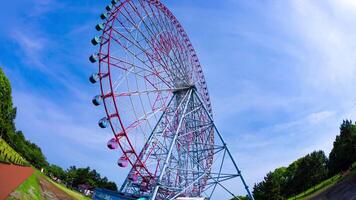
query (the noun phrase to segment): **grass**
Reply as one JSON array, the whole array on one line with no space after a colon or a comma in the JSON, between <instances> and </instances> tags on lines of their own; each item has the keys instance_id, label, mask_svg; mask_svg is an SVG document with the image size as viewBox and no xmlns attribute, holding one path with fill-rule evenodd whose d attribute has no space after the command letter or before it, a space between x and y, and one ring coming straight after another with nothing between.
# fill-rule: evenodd
<instances>
[{"instance_id":1,"label":"grass","mask_svg":"<svg viewBox=\"0 0 356 200\"><path fill-rule=\"evenodd\" d=\"M11 197L8 198L8 200L14 200L18 199L29 200L43 200L41 193L41 189L37 178L39 172L35 171L37 172L34 173L25 181L12 193Z\"/></svg>"},{"instance_id":2,"label":"grass","mask_svg":"<svg viewBox=\"0 0 356 200\"><path fill-rule=\"evenodd\" d=\"M339 174L336 175L316 185L301 193L296 196L288 198L288 200L299 200L304 199L311 196L326 190L327 189L332 186L344 179L344 178L346 178ZM352 166L352 173L356 173L356 161Z\"/></svg>"},{"instance_id":3,"label":"grass","mask_svg":"<svg viewBox=\"0 0 356 200\"><path fill-rule=\"evenodd\" d=\"M68 189L64 185L57 183L53 181L48 177L37 170L36 169L34 174L33 174L27 179L14 191L13 196L8 198L10 200L20 199L29 200L42 200L43 198L41 194L41 189L39 184L38 177L40 176L44 178L69 195L75 199L82 200L89 200L91 199L84 196L78 192ZM18 153L9 145L2 139L0 137L0 162L11 164L15 164L19 165L30 166L29 162L28 162Z\"/></svg>"},{"instance_id":4,"label":"grass","mask_svg":"<svg viewBox=\"0 0 356 200\"><path fill-rule=\"evenodd\" d=\"M316 193L314 192L322 191L328 188L328 186L334 185L336 183L342 180L343 177L342 176L338 174L322 182L317 185L316 185L301 193L296 196L287 199L290 200L294 200L294 199L298 200L303 199L309 196L310 195Z\"/></svg>"},{"instance_id":5,"label":"grass","mask_svg":"<svg viewBox=\"0 0 356 200\"><path fill-rule=\"evenodd\" d=\"M20 165L29 165L29 163L19 154L9 145L2 139L0 137L0 162L10 163Z\"/></svg>"},{"instance_id":6,"label":"grass","mask_svg":"<svg viewBox=\"0 0 356 200\"><path fill-rule=\"evenodd\" d=\"M9 200L15 200L19 199L28 200L43 200L41 188L39 182L38 177L41 177L45 179L56 186L58 188L66 193L73 198L79 200L90 200L90 198L86 197L79 193L75 191L71 190L60 184L53 181L48 177L43 174L37 170L16 189L8 199Z\"/></svg>"}]
</instances>

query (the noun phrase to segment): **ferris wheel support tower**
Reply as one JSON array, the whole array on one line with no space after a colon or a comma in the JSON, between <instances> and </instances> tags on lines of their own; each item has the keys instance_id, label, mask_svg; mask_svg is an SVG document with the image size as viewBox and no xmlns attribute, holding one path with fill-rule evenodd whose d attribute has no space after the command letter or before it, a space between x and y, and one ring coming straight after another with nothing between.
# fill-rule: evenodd
<instances>
[{"instance_id":1,"label":"ferris wheel support tower","mask_svg":"<svg viewBox=\"0 0 356 200\"><path fill-rule=\"evenodd\" d=\"M100 83L100 94L95 96L92 101L95 106L103 105L106 116L99 121L99 127L104 128L110 128L113 134L107 145L109 149L119 150L120 155L117 163L120 168L131 166L131 170L119 191L129 199L136 198L144 198L153 200L172 199L187 197L202 197L213 199L217 188L221 188L233 197L236 197L225 183L232 179L239 178L250 199L254 200L239 169L219 131L214 123L211 103L203 71L193 47L185 31L171 11L158 0L112 0L110 5L106 6L106 12L100 16L105 22L97 24L96 29L102 34L93 38L92 44L100 47L98 52L90 56L89 60L93 63L98 62L98 72L93 74L90 78L91 83Z\"/></svg>"}]
</instances>

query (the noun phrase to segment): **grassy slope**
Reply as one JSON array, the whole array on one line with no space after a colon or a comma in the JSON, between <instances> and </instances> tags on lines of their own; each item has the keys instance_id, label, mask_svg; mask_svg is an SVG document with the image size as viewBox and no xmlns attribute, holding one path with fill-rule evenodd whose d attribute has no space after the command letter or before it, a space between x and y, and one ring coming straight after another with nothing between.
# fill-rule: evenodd
<instances>
[{"instance_id":1,"label":"grassy slope","mask_svg":"<svg viewBox=\"0 0 356 200\"><path fill-rule=\"evenodd\" d=\"M41 190L37 177L39 172L37 171L33 174L25 181L13 192L11 197L8 198L8 200L22 199L27 200L33 200L31 199L38 200L42 200Z\"/></svg>"},{"instance_id":2,"label":"grassy slope","mask_svg":"<svg viewBox=\"0 0 356 200\"><path fill-rule=\"evenodd\" d=\"M64 186L53 181L48 177L43 174L37 170L36 170L34 174L32 175L25 181L14 191L14 195L20 199L26 199L30 200L35 199L41 200L43 199L41 195L41 189L37 177L41 176L52 183L57 187L72 197L79 200L83 199L88 200L90 199L77 192L69 189ZM2 139L0 137L0 162L10 163L14 164L25 165L29 166L29 163L24 159ZM8 199L12 200L16 199L15 197L11 197Z\"/></svg>"},{"instance_id":3,"label":"grassy slope","mask_svg":"<svg viewBox=\"0 0 356 200\"><path fill-rule=\"evenodd\" d=\"M288 200L295 200L293 199L299 200L309 198L318 194L319 194L324 191L336 184L345 179L345 177L344 177L339 174L336 175L316 185L301 193L296 196L288 198ZM350 173L356 173L356 161L352 166L352 172Z\"/></svg>"},{"instance_id":4,"label":"grassy slope","mask_svg":"<svg viewBox=\"0 0 356 200\"><path fill-rule=\"evenodd\" d=\"M10 163L21 165L28 165L28 162L19 154L12 148L2 139L0 137L0 160L1 162Z\"/></svg>"},{"instance_id":5,"label":"grassy slope","mask_svg":"<svg viewBox=\"0 0 356 200\"><path fill-rule=\"evenodd\" d=\"M41 194L41 188L38 179L39 175L40 176L44 178L69 195L75 199L80 200L90 200L90 198L88 198L77 192L69 189L64 186L53 181L48 177L43 174L37 170L36 170L34 174L32 175L17 188L14 192L12 197L8 198L8 200L24 199L25 200L43 200L43 198Z\"/></svg>"}]
</instances>

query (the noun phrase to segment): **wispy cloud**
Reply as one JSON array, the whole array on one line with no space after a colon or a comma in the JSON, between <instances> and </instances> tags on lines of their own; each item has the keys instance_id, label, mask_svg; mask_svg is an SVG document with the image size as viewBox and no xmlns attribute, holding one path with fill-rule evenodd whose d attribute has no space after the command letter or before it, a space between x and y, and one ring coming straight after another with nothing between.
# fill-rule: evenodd
<instances>
[{"instance_id":1,"label":"wispy cloud","mask_svg":"<svg viewBox=\"0 0 356 200\"><path fill-rule=\"evenodd\" d=\"M21 53L20 52L20 56L25 63L36 68L38 68L41 70L47 71L46 66L42 61L44 48L49 46L47 40L43 37L33 34L27 34L23 32L18 31L18 30L11 32L12 38L17 43L20 48L18 49Z\"/></svg>"},{"instance_id":2,"label":"wispy cloud","mask_svg":"<svg viewBox=\"0 0 356 200\"><path fill-rule=\"evenodd\" d=\"M61 2L54 0L37 0L33 2L33 3L29 13L28 13L30 17L37 17L45 14L52 11L62 8L66 7L65 6L63 2Z\"/></svg>"},{"instance_id":3,"label":"wispy cloud","mask_svg":"<svg viewBox=\"0 0 356 200\"><path fill-rule=\"evenodd\" d=\"M320 2L310 1L292 1L291 6L290 18L291 22L289 26L304 45L304 49L309 55L304 62L304 71L306 83L318 90L326 92L335 93L338 95L345 95L345 90L352 91L355 82L356 70L356 59L353 52L356 50L356 29L350 29L349 25L343 18L336 15L327 7L336 4L328 4L324 5ZM349 1L340 1L340 5L347 5ZM334 7L334 10L340 11L340 7Z\"/></svg>"}]
</instances>

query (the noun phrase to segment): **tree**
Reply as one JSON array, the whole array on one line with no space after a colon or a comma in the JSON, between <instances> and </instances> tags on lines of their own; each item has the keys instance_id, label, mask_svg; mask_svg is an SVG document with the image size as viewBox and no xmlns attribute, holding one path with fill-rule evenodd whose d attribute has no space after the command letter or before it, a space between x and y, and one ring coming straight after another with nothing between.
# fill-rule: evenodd
<instances>
[{"instance_id":1,"label":"tree","mask_svg":"<svg viewBox=\"0 0 356 200\"><path fill-rule=\"evenodd\" d=\"M283 167L279 168L272 172L268 173L262 182L255 184L253 192L254 196L256 200L261 199L281 200L297 194L309 188L325 179L327 176L327 158L323 151L315 151L303 157L290 164L287 168Z\"/></svg>"},{"instance_id":2,"label":"tree","mask_svg":"<svg viewBox=\"0 0 356 200\"><path fill-rule=\"evenodd\" d=\"M246 194L246 196L238 196L230 200L249 200L249 198Z\"/></svg>"},{"instance_id":3,"label":"tree","mask_svg":"<svg viewBox=\"0 0 356 200\"><path fill-rule=\"evenodd\" d=\"M52 164L47 167L47 174L53 177L56 177L63 181L64 179L65 181L66 175L66 174L64 170L60 167L56 165Z\"/></svg>"},{"instance_id":4,"label":"tree","mask_svg":"<svg viewBox=\"0 0 356 200\"><path fill-rule=\"evenodd\" d=\"M340 135L336 136L336 138L333 144L333 148L329 155L329 167L328 165L330 175L333 175L341 171L345 171L346 170L356 161L356 125L352 124L352 120L344 120L341 126L340 127Z\"/></svg>"},{"instance_id":5,"label":"tree","mask_svg":"<svg viewBox=\"0 0 356 200\"><path fill-rule=\"evenodd\" d=\"M40 148L35 144L25 139L24 134L20 131L16 131L15 125L14 121L16 117L16 108L13 107L11 92L11 87L10 82L0 67L0 136L14 149L20 154L28 161L34 166L39 169L47 166L48 163Z\"/></svg>"},{"instance_id":6,"label":"tree","mask_svg":"<svg viewBox=\"0 0 356 200\"><path fill-rule=\"evenodd\" d=\"M292 178L288 178L289 182L288 181L289 192L287 195L297 194L315 185L323 180L327 177L327 158L323 151L315 151L309 154L298 160L297 166L294 170L294 175L293 173Z\"/></svg>"},{"instance_id":7,"label":"tree","mask_svg":"<svg viewBox=\"0 0 356 200\"><path fill-rule=\"evenodd\" d=\"M284 199L298 194L318 184L330 176L342 171L349 169L356 160L356 124L353 124L351 120L344 120L340 128L340 135L337 136L328 160L323 151L315 151L293 162L286 168L279 168L273 172L268 173L262 182L255 184L253 193L256 199Z\"/></svg>"},{"instance_id":8,"label":"tree","mask_svg":"<svg viewBox=\"0 0 356 200\"><path fill-rule=\"evenodd\" d=\"M285 199L282 192L285 185L285 178L286 168L282 167L277 169L273 172L269 172L264 179L265 180L259 183L254 186L253 194L256 200L262 200L266 199L273 200L281 200Z\"/></svg>"},{"instance_id":9,"label":"tree","mask_svg":"<svg viewBox=\"0 0 356 200\"><path fill-rule=\"evenodd\" d=\"M48 162L47 162L46 158L42 152L41 148L39 147L35 144L25 139L21 131L17 131L15 135L14 140L16 145L12 147L18 152L28 161L35 167L38 169L45 168L48 166Z\"/></svg>"},{"instance_id":10,"label":"tree","mask_svg":"<svg viewBox=\"0 0 356 200\"><path fill-rule=\"evenodd\" d=\"M108 189L112 190L117 191L117 185L113 182L107 181L109 180L105 177L102 178L100 174L95 170L91 170L89 167L83 168L77 168L74 166L72 166L66 170L66 184L72 188L78 188L78 186L83 184L87 184L93 187L105 188Z\"/></svg>"},{"instance_id":11,"label":"tree","mask_svg":"<svg viewBox=\"0 0 356 200\"><path fill-rule=\"evenodd\" d=\"M11 85L9 80L6 76L1 67L0 68L0 136L4 138L8 143L11 143L9 135L14 132L15 128L14 124L14 120L16 115L16 110L13 106L11 92Z\"/></svg>"}]
</instances>

